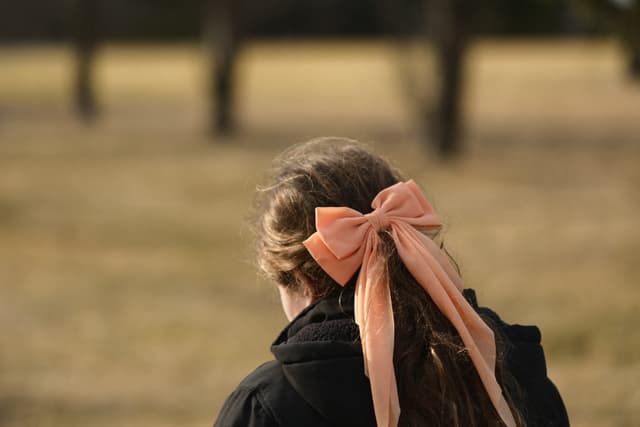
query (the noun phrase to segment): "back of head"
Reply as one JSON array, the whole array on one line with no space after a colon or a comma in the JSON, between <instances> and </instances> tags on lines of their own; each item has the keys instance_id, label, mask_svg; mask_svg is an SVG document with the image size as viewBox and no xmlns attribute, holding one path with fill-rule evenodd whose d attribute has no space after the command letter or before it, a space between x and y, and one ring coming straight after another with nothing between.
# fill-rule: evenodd
<instances>
[{"instance_id":1,"label":"back of head","mask_svg":"<svg viewBox=\"0 0 640 427\"><path fill-rule=\"evenodd\" d=\"M400 181L402 177L381 158L356 141L344 138L320 138L290 148L275 160L272 182L259 193L259 215L257 227L257 257L259 265L266 275L280 285L294 291L305 283L310 285L313 299L318 298L340 288L316 263L302 243L315 231L315 207L346 206L364 213L371 212L371 201L379 191Z\"/></svg>"},{"instance_id":2,"label":"back of head","mask_svg":"<svg viewBox=\"0 0 640 427\"><path fill-rule=\"evenodd\" d=\"M380 191L404 179L383 159L356 141L343 138L321 138L289 149L276 160L271 185L261 190L257 235L257 257L260 268L279 285L293 292L306 292L315 300L330 294L345 291L353 291L354 280L344 289L323 271L303 245L303 241L315 232L315 207L345 206L365 214L371 211L371 202ZM492 404L456 330L403 265L392 241L385 231L380 231L383 252L387 256L395 327L394 363L401 409L400 426L475 426L500 425L500 421ZM501 361L497 360L496 368L500 382ZM513 414L518 413L511 403Z\"/></svg>"}]
</instances>

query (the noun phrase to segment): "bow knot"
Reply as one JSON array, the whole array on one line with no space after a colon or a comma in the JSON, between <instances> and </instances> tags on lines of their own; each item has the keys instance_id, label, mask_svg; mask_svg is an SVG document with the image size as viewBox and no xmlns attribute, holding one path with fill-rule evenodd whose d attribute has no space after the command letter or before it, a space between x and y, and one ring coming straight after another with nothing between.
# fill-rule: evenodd
<instances>
[{"instance_id":1,"label":"bow knot","mask_svg":"<svg viewBox=\"0 0 640 427\"><path fill-rule=\"evenodd\" d=\"M369 213L364 215L364 216L368 221L376 232L383 230L389 227L389 221L387 217L380 210L376 209Z\"/></svg>"}]
</instances>

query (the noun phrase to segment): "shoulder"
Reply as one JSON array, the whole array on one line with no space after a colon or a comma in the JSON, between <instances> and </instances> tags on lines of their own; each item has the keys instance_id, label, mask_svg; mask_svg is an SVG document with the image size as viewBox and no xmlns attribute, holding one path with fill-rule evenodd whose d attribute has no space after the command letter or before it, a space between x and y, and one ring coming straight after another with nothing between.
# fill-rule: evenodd
<instances>
[{"instance_id":1,"label":"shoulder","mask_svg":"<svg viewBox=\"0 0 640 427\"><path fill-rule=\"evenodd\" d=\"M506 351L505 358L507 368L517 383L518 389L515 395L519 394L523 404L523 414L529 426L569 426L569 420L565 405L557 388L548 376L545 354L541 342L541 333L537 326L510 325L503 322L502 332L506 342Z\"/></svg>"},{"instance_id":2,"label":"shoulder","mask_svg":"<svg viewBox=\"0 0 640 427\"><path fill-rule=\"evenodd\" d=\"M510 372L520 383L527 383L547 378L546 360L541 342L541 333L539 327L532 325L509 324L502 320L498 314L489 308L483 307L477 307L478 312L486 319L491 322L494 330L497 334L497 339L502 341L502 346L503 356Z\"/></svg>"},{"instance_id":3,"label":"shoulder","mask_svg":"<svg viewBox=\"0 0 640 427\"><path fill-rule=\"evenodd\" d=\"M276 360L272 360L261 365L242 380L238 387L238 388L242 388L256 390L263 392L270 389L284 377L281 363Z\"/></svg>"},{"instance_id":4,"label":"shoulder","mask_svg":"<svg viewBox=\"0 0 640 427\"><path fill-rule=\"evenodd\" d=\"M278 426L276 418L265 397L265 393L281 374L282 370L277 361L271 361L260 366L244 379L225 401L216 421L213 427L239 427L243 426L264 427Z\"/></svg>"},{"instance_id":5,"label":"shoulder","mask_svg":"<svg viewBox=\"0 0 640 427\"><path fill-rule=\"evenodd\" d=\"M491 309L475 305L476 310L485 318L489 320L503 345L503 359L507 370L517 384L512 394L520 397L522 411L528 426L568 426L569 422L567 413L562 398L553 382L548 378L545 354L541 342L541 332L537 326L527 325L509 324L505 322ZM506 387L510 389L514 387Z\"/></svg>"},{"instance_id":6,"label":"shoulder","mask_svg":"<svg viewBox=\"0 0 640 427\"><path fill-rule=\"evenodd\" d=\"M465 289L463 293L465 297L470 304L490 325L497 335L497 339L502 341L507 361L520 362L522 358L530 360L522 360L522 364L528 367L527 373L533 373L546 375L546 365L544 365L544 356L541 344L541 332L537 326L530 325L508 324L493 310L479 305L477 301L476 292L472 289ZM530 363L536 361L543 362L542 366L538 363L534 365Z\"/></svg>"},{"instance_id":7,"label":"shoulder","mask_svg":"<svg viewBox=\"0 0 640 427\"><path fill-rule=\"evenodd\" d=\"M316 412L301 397L291 385L284 373L282 365L279 361L275 360L262 364L244 379L226 400L213 427L285 427L304 424L311 426L321 425Z\"/></svg>"}]
</instances>

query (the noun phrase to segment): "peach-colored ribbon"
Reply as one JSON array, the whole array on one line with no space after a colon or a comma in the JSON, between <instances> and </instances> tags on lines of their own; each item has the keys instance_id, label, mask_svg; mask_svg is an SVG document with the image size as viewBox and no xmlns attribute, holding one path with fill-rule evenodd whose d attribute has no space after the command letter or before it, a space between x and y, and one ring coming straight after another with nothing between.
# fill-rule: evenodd
<instances>
[{"instance_id":1,"label":"peach-colored ribbon","mask_svg":"<svg viewBox=\"0 0 640 427\"><path fill-rule=\"evenodd\" d=\"M360 272L356 283L355 298L355 320L359 327L363 350L365 373L370 379L375 416L379 427L397 427L400 409L393 363L394 335L394 323L386 261L379 251L379 230L389 230L401 259L409 271L457 330L488 394L500 417L508 427L515 427L515 421L495 376L496 351L494 333L469 304L462 294L462 281L441 249L418 229L440 228L441 224L435 212L415 183L411 180L398 183L381 191L372 202L373 212L364 215L356 210L344 207L330 207L316 208L316 232L303 243L317 262L335 281L344 286L360 267Z\"/></svg>"}]
</instances>

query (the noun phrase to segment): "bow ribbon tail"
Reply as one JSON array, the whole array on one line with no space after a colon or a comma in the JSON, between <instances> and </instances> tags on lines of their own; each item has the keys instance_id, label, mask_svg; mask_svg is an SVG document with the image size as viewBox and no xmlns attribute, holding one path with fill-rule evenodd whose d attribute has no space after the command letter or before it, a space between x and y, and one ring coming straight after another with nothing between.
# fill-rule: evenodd
<instances>
[{"instance_id":1,"label":"bow ribbon tail","mask_svg":"<svg viewBox=\"0 0 640 427\"><path fill-rule=\"evenodd\" d=\"M409 271L416 280L426 291L443 314L450 320L462 339L483 384L498 414L508 427L514 427L516 423L495 376L496 355L494 334L491 329L468 303L450 276L451 272L446 270L434 253L442 251L431 240L423 236L411 226L400 224L392 228L392 233L399 255ZM454 273L454 279L459 277Z\"/></svg>"},{"instance_id":2,"label":"bow ribbon tail","mask_svg":"<svg viewBox=\"0 0 640 427\"><path fill-rule=\"evenodd\" d=\"M394 324L388 274L385 259L379 255L379 238L374 230L371 230L366 239L364 256L360 273L356 284L355 299L355 320L359 327L362 343L365 374L369 377L375 414L378 427L397 427L400 414L400 407L393 363L394 341Z\"/></svg>"}]
</instances>

